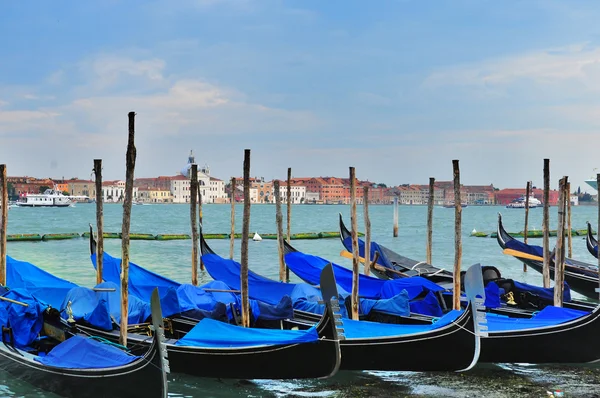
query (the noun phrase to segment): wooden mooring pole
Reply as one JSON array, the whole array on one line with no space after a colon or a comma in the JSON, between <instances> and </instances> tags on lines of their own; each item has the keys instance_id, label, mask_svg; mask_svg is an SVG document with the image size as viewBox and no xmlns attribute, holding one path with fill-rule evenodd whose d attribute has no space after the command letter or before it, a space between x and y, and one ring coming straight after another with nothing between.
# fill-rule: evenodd
<instances>
[{"instance_id":1,"label":"wooden mooring pole","mask_svg":"<svg viewBox=\"0 0 600 398\"><path fill-rule=\"evenodd\" d=\"M434 195L434 190L435 178L430 177L429 182L428 208L427 215L427 231L426 254L426 261L428 264L432 264L432 239L433 217Z\"/></svg>"},{"instance_id":2,"label":"wooden mooring pole","mask_svg":"<svg viewBox=\"0 0 600 398\"><path fill-rule=\"evenodd\" d=\"M95 181L96 193L96 214L97 228L96 251L96 284L102 283L103 279L103 203L102 180L102 159L94 159L94 166Z\"/></svg>"},{"instance_id":3,"label":"wooden mooring pole","mask_svg":"<svg viewBox=\"0 0 600 398\"><path fill-rule=\"evenodd\" d=\"M358 304L358 287L360 270L359 269L359 257L357 216L356 197L356 183L355 170L354 166L349 168L350 186L351 222L351 234L353 258L353 272L352 283L351 302L352 306L351 317L354 321L359 319Z\"/></svg>"},{"instance_id":4,"label":"wooden mooring pole","mask_svg":"<svg viewBox=\"0 0 600 398\"><path fill-rule=\"evenodd\" d=\"M544 178L543 211L543 223L542 221L543 237L543 287L548 289L550 286L550 264L549 231L549 201L550 179L550 163L549 159L544 159L543 180Z\"/></svg>"},{"instance_id":5,"label":"wooden mooring pole","mask_svg":"<svg viewBox=\"0 0 600 398\"><path fill-rule=\"evenodd\" d=\"M569 181L566 186L566 196L565 201L566 199L567 213L567 221L568 219L567 225L568 231L567 229L568 253L568 257L572 259L572 213L570 195L571 197L571 187Z\"/></svg>"},{"instance_id":6,"label":"wooden mooring pole","mask_svg":"<svg viewBox=\"0 0 600 398\"><path fill-rule=\"evenodd\" d=\"M531 183L529 180L526 185L525 206L525 211L524 232L524 243L527 243L528 228L529 206L529 199L531 192ZM527 272L527 267L526 263L523 263L523 272Z\"/></svg>"},{"instance_id":7,"label":"wooden mooring pole","mask_svg":"<svg viewBox=\"0 0 600 398\"><path fill-rule=\"evenodd\" d=\"M399 205L398 196L394 196L393 203L394 208L393 217L393 237L398 237L399 211Z\"/></svg>"},{"instance_id":8,"label":"wooden mooring pole","mask_svg":"<svg viewBox=\"0 0 600 398\"><path fill-rule=\"evenodd\" d=\"M368 276L370 275L370 268L371 260L370 262L371 242L371 222L370 222L368 206L369 200L369 187L364 185L363 190L363 209L364 213L365 235L365 243L364 256L365 260L364 267L364 274Z\"/></svg>"},{"instance_id":9,"label":"wooden mooring pole","mask_svg":"<svg viewBox=\"0 0 600 398\"><path fill-rule=\"evenodd\" d=\"M276 215L277 237L278 248L279 270L279 282L286 282L286 270L284 258L284 249L283 224L283 220L282 215L281 204L280 181L275 179L274 184L274 191L276 202Z\"/></svg>"},{"instance_id":10,"label":"wooden mooring pole","mask_svg":"<svg viewBox=\"0 0 600 398\"><path fill-rule=\"evenodd\" d=\"M287 236L286 234L287 243L290 244L291 236L291 206L292 202L291 187L292 169L288 167L287 174ZM290 273L289 268L286 264L286 277L285 281L288 282L290 281Z\"/></svg>"},{"instance_id":11,"label":"wooden mooring pole","mask_svg":"<svg viewBox=\"0 0 600 398\"><path fill-rule=\"evenodd\" d=\"M198 168L197 164L191 164L190 197L190 216L191 226L192 248L191 259L192 271L191 273L192 285L197 286L198 284L198 266L199 244L199 238L197 220L197 206L198 184Z\"/></svg>"},{"instance_id":12,"label":"wooden mooring pole","mask_svg":"<svg viewBox=\"0 0 600 398\"><path fill-rule=\"evenodd\" d=\"M565 221L566 217L565 212L565 193L567 189L567 178L565 175L559 182L558 218L558 222L556 246L556 253L554 261L555 265L554 280L555 280L554 289L554 306L562 307L563 302L564 280L564 267L565 249L564 245L565 239Z\"/></svg>"},{"instance_id":13,"label":"wooden mooring pole","mask_svg":"<svg viewBox=\"0 0 600 398\"><path fill-rule=\"evenodd\" d=\"M136 159L136 150L134 142L135 128L135 112L129 112L128 117L128 124L129 128L128 137L128 142L126 156L126 172L125 195L123 207L122 238L121 287L121 309L120 332L119 344L127 347L128 311L128 284L129 266L130 224L133 195L134 172Z\"/></svg>"},{"instance_id":14,"label":"wooden mooring pole","mask_svg":"<svg viewBox=\"0 0 600 398\"><path fill-rule=\"evenodd\" d=\"M231 217L230 240L230 256L229 254L230 259L233 259L234 255L235 228L235 206L236 200L235 196L236 192L236 178L232 176L231 181Z\"/></svg>"},{"instance_id":15,"label":"wooden mooring pole","mask_svg":"<svg viewBox=\"0 0 600 398\"><path fill-rule=\"evenodd\" d=\"M250 211L250 149L245 149L244 153L243 174L243 193L244 199L242 237L241 248L241 268L240 272L241 284L242 308L242 327L250 327L249 301L248 286L248 255L249 233Z\"/></svg>"},{"instance_id":16,"label":"wooden mooring pole","mask_svg":"<svg viewBox=\"0 0 600 398\"><path fill-rule=\"evenodd\" d=\"M0 178L1 200L2 203L0 219L0 285L6 286L6 271L7 241L8 208L9 208L8 194L7 171L6 164L0 164Z\"/></svg>"},{"instance_id":17,"label":"wooden mooring pole","mask_svg":"<svg viewBox=\"0 0 600 398\"><path fill-rule=\"evenodd\" d=\"M462 250L462 235L461 237L462 207L460 185L460 179L459 160L452 160L453 168L455 208L455 254L453 278L454 283L453 294L453 309L458 310L460 309L461 282L460 277Z\"/></svg>"}]
</instances>

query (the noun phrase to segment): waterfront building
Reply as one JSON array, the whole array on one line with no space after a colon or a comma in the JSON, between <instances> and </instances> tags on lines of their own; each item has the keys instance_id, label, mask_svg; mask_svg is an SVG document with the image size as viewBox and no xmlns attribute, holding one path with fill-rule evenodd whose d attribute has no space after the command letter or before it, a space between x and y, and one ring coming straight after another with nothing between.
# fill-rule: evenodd
<instances>
[{"instance_id":1,"label":"waterfront building","mask_svg":"<svg viewBox=\"0 0 600 398\"><path fill-rule=\"evenodd\" d=\"M526 194L526 188L507 188L495 192L495 196L496 204L502 205L506 205L510 203L514 200L520 198ZM555 206L558 202L558 190L551 190L549 193L549 206ZM538 189L534 187L531 191L535 198L539 200L543 203L543 189Z\"/></svg>"},{"instance_id":2,"label":"waterfront building","mask_svg":"<svg viewBox=\"0 0 600 398\"><path fill-rule=\"evenodd\" d=\"M125 197L125 181L119 180L113 181L104 181L102 185L102 201L108 203L112 203L123 202ZM133 195L133 200L137 200L138 196L138 187L134 186L132 191Z\"/></svg>"},{"instance_id":3,"label":"waterfront building","mask_svg":"<svg viewBox=\"0 0 600 398\"><path fill-rule=\"evenodd\" d=\"M306 186L292 183L290 179L291 204L303 204L306 200ZM280 194L282 204L287 204L287 181L280 181ZM272 203L275 203L276 199L273 187L272 194Z\"/></svg>"},{"instance_id":4,"label":"waterfront building","mask_svg":"<svg viewBox=\"0 0 600 398\"><path fill-rule=\"evenodd\" d=\"M68 180L68 185L69 189L68 190L71 196L86 196L93 199L96 195L95 182L90 180L70 179L72 180Z\"/></svg>"},{"instance_id":5,"label":"waterfront building","mask_svg":"<svg viewBox=\"0 0 600 398\"><path fill-rule=\"evenodd\" d=\"M166 190L155 188L138 188L138 201L145 203L172 203L173 199L170 190Z\"/></svg>"}]
</instances>

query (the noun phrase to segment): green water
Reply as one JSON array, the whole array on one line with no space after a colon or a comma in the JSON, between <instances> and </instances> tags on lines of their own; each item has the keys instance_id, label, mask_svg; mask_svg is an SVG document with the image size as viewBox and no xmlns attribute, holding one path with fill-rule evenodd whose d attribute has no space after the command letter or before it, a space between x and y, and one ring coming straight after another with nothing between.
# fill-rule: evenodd
<instances>
[{"instance_id":1,"label":"green water","mask_svg":"<svg viewBox=\"0 0 600 398\"><path fill-rule=\"evenodd\" d=\"M598 370L589 366L532 366L511 364L478 366L475 370L464 374L453 373L341 372L334 378L321 381L220 381L175 374L170 376L170 397L284 396L351 397L393 396L504 397L523 396L544 397L547 390L563 389L567 396L591 397L600 392ZM463 210L463 252L462 263L464 267L477 262L498 267L504 276L535 284L541 284L541 275L534 271L523 273L521 264L513 258L503 255L495 239L468 237L473 229L490 232L496 230L497 212L502 212L505 228L509 231L523 230L524 210L499 207L468 207ZM82 285L92 286L96 280L89 258L88 240L80 239L45 242L8 242L8 254L15 258L31 262L59 276ZM392 220L393 210L391 206L370 206L373 239L408 257L421 260L425 258L426 206L404 206L400 208L400 229L398 238L392 238ZM8 234L86 232L90 223L95 224L95 204L79 204L72 208L10 208ZM131 261L183 283L191 280L191 240L176 241L131 241ZM132 207L131 232L158 234L190 233L189 207L184 205L147 205ZM338 230L337 215L341 212L349 226L349 206L298 205L292 208L292 233L330 231ZM451 269L454 259L454 209L436 207L434 211L433 264ZM250 242L250 269L273 278L278 277L276 240L264 240L260 242ZM348 267L351 261L338 256L342 247L338 239L294 240L293 245L304 252L321 256ZM226 205L205 205L203 214L205 233L228 233L230 226L230 207ZM276 233L274 205L253 205L251 214L250 233ZM0 396L52 396L0 372ZM122 219L122 206L105 204L104 216L105 232L120 232ZM573 229L585 228L585 222L597 220L597 207L573 207ZM597 261L587 251L583 237L573 236L573 257L591 263ZM229 250L229 240L212 240L208 242L217 253L227 256ZM529 228L541 229L542 209L531 209ZM120 240L106 239L105 250L114 255L120 254ZM241 232L242 205L236 207L237 220L236 231ZM551 228L556 229L557 208L551 208ZM358 206L359 228L362 232L362 207ZM236 240L235 257L239 259L240 241ZM201 282L210 280L210 276L200 273ZM541 245L540 239L531 241Z\"/></svg>"}]
</instances>

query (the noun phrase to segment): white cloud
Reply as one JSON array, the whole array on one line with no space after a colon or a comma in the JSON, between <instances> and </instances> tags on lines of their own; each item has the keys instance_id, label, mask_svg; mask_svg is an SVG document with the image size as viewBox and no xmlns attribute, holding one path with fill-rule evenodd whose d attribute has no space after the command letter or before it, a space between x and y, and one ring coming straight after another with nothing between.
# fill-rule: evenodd
<instances>
[{"instance_id":1,"label":"white cloud","mask_svg":"<svg viewBox=\"0 0 600 398\"><path fill-rule=\"evenodd\" d=\"M451 85L459 85L485 87L492 87L510 84L526 79L540 85L546 85L559 84L568 81L574 81L585 84L586 89L600 90L600 48L589 48L582 43L562 48L543 50L480 61L472 64L459 65L443 68L429 75L424 83L425 87L433 88Z\"/></svg>"}]
</instances>

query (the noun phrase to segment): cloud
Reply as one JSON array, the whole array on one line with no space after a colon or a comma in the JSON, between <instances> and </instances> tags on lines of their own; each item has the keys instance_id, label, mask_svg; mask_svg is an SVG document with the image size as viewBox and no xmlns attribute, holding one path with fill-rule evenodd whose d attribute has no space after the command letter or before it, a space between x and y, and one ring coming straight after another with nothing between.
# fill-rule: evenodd
<instances>
[{"instance_id":1,"label":"cloud","mask_svg":"<svg viewBox=\"0 0 600 398\"><path fill-rule=\"evenodd\" d=\"M600 89L600 47L589 48L586 44L575 44L565 47L531 52L480 61L475 63L446 67L432 73L424 80L424 87L431 88L438 88L448 86L459 86L492 87L507 85L524 80L529 81L542 85L560 84L566 81L576 81L585 84L586 89L596 91Z\"/></svg>"}]
</instances>

